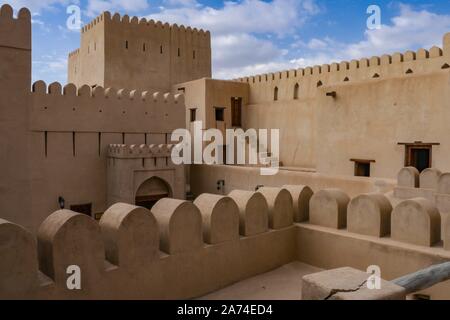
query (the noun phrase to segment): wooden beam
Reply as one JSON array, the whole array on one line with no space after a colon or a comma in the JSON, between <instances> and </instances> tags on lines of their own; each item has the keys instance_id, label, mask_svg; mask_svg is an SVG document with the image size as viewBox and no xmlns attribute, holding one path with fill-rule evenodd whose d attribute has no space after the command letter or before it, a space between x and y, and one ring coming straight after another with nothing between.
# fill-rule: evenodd
<instances>
[{"instance_id":1,"label":"wooden beam","mask_svg":"<svg viewBox=\"0 0 450 320\"><path fill-rule=\"evenodd\" d=\"M349 160L353 162L364 163L376 163L376 160L364 159L351 159Z\"/></svg>"},{"instance_id":2,"label":"wooden beam","mask_svg":"<svg viewBox=\"0 0 450 320\"><path fill-rule=\"evenodd\" d=\"M420 141L416 142L409 143L401 142L397 143L398 145L411 146L438 146L441 144L439 143L424 143Z\"/></svg>"},{"instance_id":3,"label":"wooden beam","mask_svg":"<svg viewBox=\"0 0 450 320\"><path fill-rule=\"evenodd\" d=\"M415 273L410 274L394 280L391 282L402 287L406 289L406 294L410 294L416 292L429 288L437 284L445 281L450 280L450 261L442 264L432 266L426 269L421 270Z\"/></svg>"}]
</instances>

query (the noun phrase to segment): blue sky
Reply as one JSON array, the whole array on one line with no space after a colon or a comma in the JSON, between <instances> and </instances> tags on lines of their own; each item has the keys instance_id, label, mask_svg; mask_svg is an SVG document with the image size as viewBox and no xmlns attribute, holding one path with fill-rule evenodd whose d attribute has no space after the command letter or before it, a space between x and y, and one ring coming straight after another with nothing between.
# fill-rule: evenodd
<instances>
[{"instance_id":1,"label":"blue sky","mask_svg":"<svg viewBox=\"0 0 450 320\"><path fill-rule=\"evenodd\" d=\"M0 4L7 2L16 9L25 6L31 9L33 24L33 80L43 79L47 82L59 81L66 83L67 53L78 48L80 33L66 28L67 7L73 3L82 9L82 21L87 22L104 10L143 17L149 17L167 22L187 25L210 30L212 35L213 63L213 76L217 78L229 78L333 62L414 49L436 45L441 46L443 33L450 32L450 0L429 1L425 0L406 1L346 0L244 0L237 1L167 0L20 0L4 1L0 0ZM378 5L381 9L381 29L368 30L366 24L369 16L366 12L368 5Z\"/></svg>"}]
</instances>

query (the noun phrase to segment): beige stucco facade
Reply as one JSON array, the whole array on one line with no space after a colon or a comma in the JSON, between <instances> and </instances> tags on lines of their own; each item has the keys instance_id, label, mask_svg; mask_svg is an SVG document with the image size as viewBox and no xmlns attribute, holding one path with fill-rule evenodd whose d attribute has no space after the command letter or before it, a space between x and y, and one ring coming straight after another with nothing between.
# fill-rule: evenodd
<instances>
[{"instance_id":1,"label":"beige stucco facade","mask_svg":"<svg viewBox=\"0 0 450 320\"><path fill-rule=\"evenodd\" d=\"M186 106L188 110L203 105L203 109L197 111L204 123L205 128L217 128L221 125L214 121L214 109L222 100L226 116L231 113L229 103L233 97L243 96L241 123L242 129L280 129L280 162L284 167L305 169L325 174L351 176L355 174L355 159L370 162L370 177L394 178L399 168L405 165L405 144L418 142L433 145L429 167L440 167L450 171L445 130L446 123L440 119L447 117L449 96L450 34L446 34L443 41L443 49L435 46L429 50L421 49L416 52L400 53L307 68L260 75L238 79L242 88L233 81L199 80L176 86L185 88ZM229 117L224 126L231 128ZM210 82L211 86L201 85L202 81Z\"/></svg>"}]
</instances>

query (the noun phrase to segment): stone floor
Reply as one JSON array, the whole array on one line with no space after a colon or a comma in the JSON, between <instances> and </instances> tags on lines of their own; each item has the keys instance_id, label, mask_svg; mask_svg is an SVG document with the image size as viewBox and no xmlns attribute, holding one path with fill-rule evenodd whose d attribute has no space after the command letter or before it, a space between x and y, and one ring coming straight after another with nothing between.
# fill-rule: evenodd
<instances>
[{"instance_id":1,"label":"stone floor","mask_svg":"<svg viewBox=\"0 0 450 320\"><path fill-rule=\"evenodd\" d=\"M305 275L322 271L323 270L300 262L293 262L270 272L247 279L225 288L204 296L199 299L204 300L301 300L301 278Z\"/></svg>"}]
</instances>

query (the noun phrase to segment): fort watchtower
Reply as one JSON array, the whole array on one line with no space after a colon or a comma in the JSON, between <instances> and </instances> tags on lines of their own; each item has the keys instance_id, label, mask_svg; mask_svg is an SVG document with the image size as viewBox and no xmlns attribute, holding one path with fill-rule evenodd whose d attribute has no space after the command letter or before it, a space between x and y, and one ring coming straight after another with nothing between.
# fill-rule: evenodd
<instances>
[{"instance_id":1,"label":"fort watchtower","mask_svg":"<svg viewBox=\"0 0 450 320\"><path fill-rule=\"evenodd\" d=\"M176 84L205 77L211 77L211 57L210 32L182 26L165 24L151 20L142 19L116 14L112 16L109 12L105 12L81 29L81 47L69 54L68 82L73 83L78 87L84 84L120 88L126 87L141 90L168 92Z\"/></svg>"}]
</instances>

